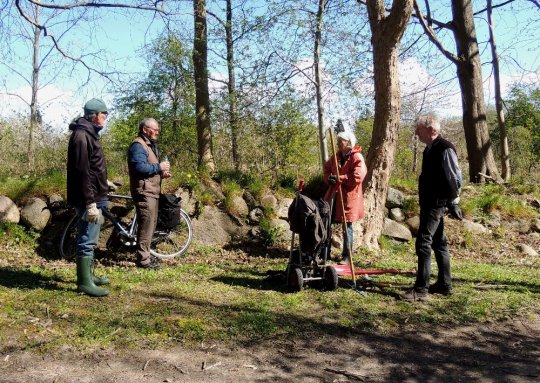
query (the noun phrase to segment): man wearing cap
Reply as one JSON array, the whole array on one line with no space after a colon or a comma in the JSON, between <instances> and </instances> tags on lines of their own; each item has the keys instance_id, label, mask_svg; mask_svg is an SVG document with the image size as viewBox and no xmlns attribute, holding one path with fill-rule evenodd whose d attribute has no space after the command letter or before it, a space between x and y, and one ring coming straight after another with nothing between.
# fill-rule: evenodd
<instances>
[{"instance_id":1,"label":"man wearing cap","mask_svg":"<svg viewBox=\"0 0 540 383\"><path fill-rule=\"evenodd\" d=\"M77 290L91 296L98 297L106 296L109 291L99 286L109 283L108 279L95 276L93 264L94 260L94 249L97 245L101 226L103 219L101 208L108 206L107 195L109 190L105 160L99 134L105 125L108 113L105 103L100 99L95 98L88 101L84 106L84 116L77 118L70 123L69 128L72 131L68 146L67 173L67 200L75 209L80 218L77 236Z\"/></svg>"},{"instance_id":2,"label":"man wearing cap","mask_svg":"<svg viewBox=\"0 0 540 383\"><path fill-rule=\"evenodd\" d=\"M336 197L333 203L334 221L338 222L347 223L343 227L343 244L342 259L340 263L345 264L349 263L350 251L353 246L353 228L352 223L364 218L364 212L362 182L367 173L367 168L359 146L355 146L356 139L353 133L348 131L343 131L338 134L337 139L338 153L336 154L337 158L338 169L336 169L336 160L332 157L326 162L324 170L324 181L330 185L324 199L330 202L334 196ZM343 201L343 209L341 205L341 197ZM349 243L345 240L348 236Z\"/></svg>"}]
</instances>

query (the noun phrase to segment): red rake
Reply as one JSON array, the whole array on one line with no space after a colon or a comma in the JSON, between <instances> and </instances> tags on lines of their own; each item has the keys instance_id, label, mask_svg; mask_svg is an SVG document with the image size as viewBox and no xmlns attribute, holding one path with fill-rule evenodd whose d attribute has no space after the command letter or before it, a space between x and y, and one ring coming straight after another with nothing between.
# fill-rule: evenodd
<instances>
[{"instance_id":1,"label":"red rake","mask_svg":"<svg viewBox=\"0 0 540 383\"><path fill-rule=\"evenodd\" d=\"M355 275L365 275L388 274L397 274L400 272L395 269L383 269L379 270L369 269L355 269L354 272ZM338 275L352 275L351 269L349 265L333 265Z\"/></svg>"}]
</instances>

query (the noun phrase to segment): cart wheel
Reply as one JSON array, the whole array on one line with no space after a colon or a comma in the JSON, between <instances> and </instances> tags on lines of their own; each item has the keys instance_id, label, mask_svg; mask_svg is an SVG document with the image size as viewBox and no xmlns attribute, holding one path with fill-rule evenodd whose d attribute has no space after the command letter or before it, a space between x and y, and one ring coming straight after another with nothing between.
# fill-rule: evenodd
<instances>
[{"instance_id":1,"label":"cart wheel","mask_svg":"<svg viewBox=\"0 0 540 383\"><path fill-rule=\"evenodd\" d=\"M338 288L338 275L336 269L332 266L326 266L325 272L324 283L325 290L332 291Z\"/></svg>"},{"instance_id":2,"label":"cart wheel","mask_svg":"<svg viewBox=\"0 0 540 383\"><path fill-rule=\"evenodd\" d=\"M303 280L303 276L302 272L300 268L291 268L288 275L288 279L287 283L290 290L294 292L298 292L298 291L302 290L304 281Z\"/></svg>"}]
</instances>

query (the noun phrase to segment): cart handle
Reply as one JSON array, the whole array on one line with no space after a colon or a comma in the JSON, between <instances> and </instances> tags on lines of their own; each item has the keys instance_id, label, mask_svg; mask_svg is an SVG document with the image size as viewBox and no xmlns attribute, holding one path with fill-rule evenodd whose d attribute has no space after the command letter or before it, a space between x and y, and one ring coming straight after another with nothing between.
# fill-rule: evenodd
<instances>
[{"instance_id":1,"label":"cart handle","mask_svg":"<svg viewBox=\"0 0 540 383\"><path fill-rule=\"evenodd\" d=\"M301 192L303 189L304 184L304 180L302 177L299 181L298 192Z\"/></svg>"}]
</instances>

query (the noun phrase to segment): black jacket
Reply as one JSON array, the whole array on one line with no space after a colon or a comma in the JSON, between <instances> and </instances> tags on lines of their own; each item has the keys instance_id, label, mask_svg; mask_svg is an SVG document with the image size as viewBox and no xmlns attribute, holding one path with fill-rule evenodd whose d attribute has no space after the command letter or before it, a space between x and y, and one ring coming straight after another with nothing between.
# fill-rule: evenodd
<instances>
[{"instance_id":1,"label":"black jacket","mask_svg":"<svg viewBox=\"0 0 540 383\"><path fill-rule=\"evenodd\" d=\"M447 203L457 197L459 192L455 185L446 176L443 165L443 154L446 149L450 149L456 152L454 145L450 142L439 136L433 142L430 148L426 147L423 154L422 171L419 178L419 198L420 206L435 206L439 207L446 206Z\"/></svg>"},{"instance_id":2,"label":"black jacket","mask_svg":"<svg viewBox=\"0 0 540 383\"><path fill-rule=\"evenodd\" d=\"M83 118L79 118L71 123L68 128L72 131L68 147L67 172L67 200L72 205L84 206L90 203L106 200L108 191L106 163L98 132L92 123Z\"/></svg>"}]
</instances>

